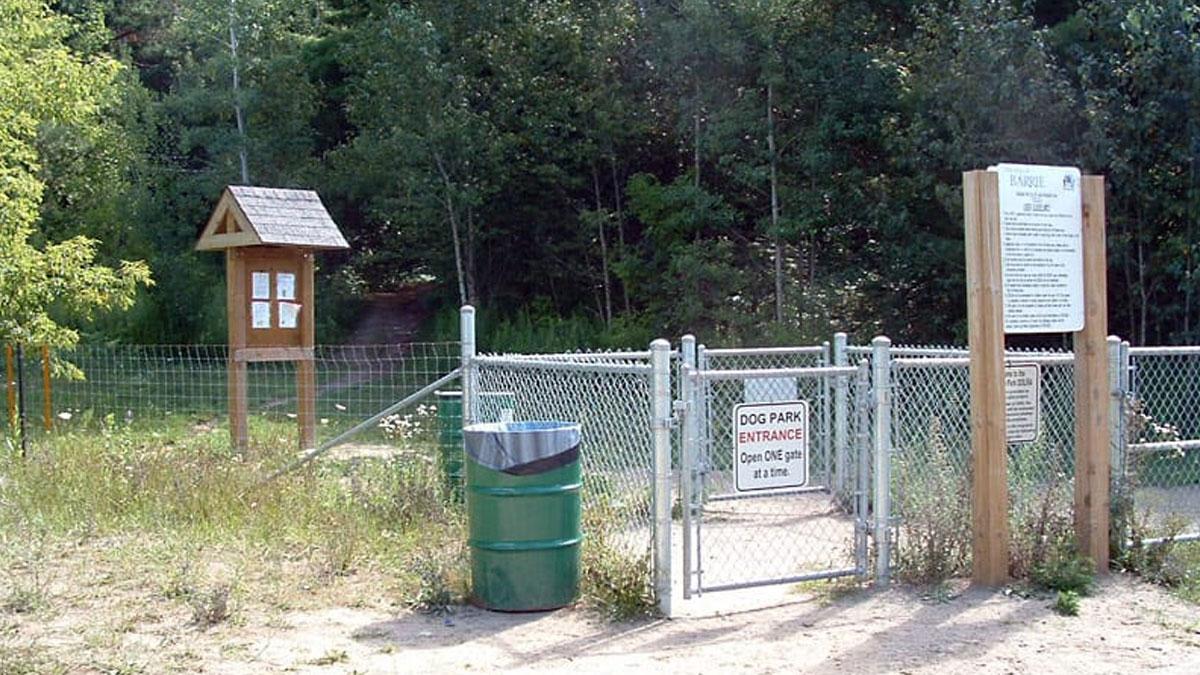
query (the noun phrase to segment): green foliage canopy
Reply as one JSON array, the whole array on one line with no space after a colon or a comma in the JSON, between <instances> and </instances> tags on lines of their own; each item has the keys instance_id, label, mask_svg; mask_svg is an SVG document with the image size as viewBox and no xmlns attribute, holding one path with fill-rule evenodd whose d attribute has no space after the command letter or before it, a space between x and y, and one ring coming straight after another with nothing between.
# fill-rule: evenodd
<instances>
[{"instance_id":1,"label":"green foliage canopy","mask_svg":"<svg viewBox=\"0 0 1200 675\"><path fill-rule=\"evenodd\" d=\"M33 0L7 0L0 5L0 340L36 345L69 346L78 339L78 333L55 318L58 311L89 319L96 310L129 307L138 286L150 283L150 271L144 263L124 261L116 269L95 263L97 240L79 234L59 242L37 242L39 217L45 189L39 139L41 133L73 134L85 140L96 131L99 114L114 91L120 66L109 57L83 59L66 44L76 26Z\"/></svg>"}]
</instances>

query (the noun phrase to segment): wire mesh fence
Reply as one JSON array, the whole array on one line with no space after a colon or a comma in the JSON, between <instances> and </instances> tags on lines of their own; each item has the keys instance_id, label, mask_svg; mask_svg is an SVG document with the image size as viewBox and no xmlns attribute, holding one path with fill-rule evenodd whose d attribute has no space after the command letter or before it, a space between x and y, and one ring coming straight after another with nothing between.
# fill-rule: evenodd
<instances>
[{"instance_id":1,"label":"wire mesh fence","mask_svg":"<svg viewBox=\"0 0 1200 675\"><path fill-rule=\"evenodd\" d=\"M1129 387L1124 396L1124 461L1119 463L1123 483L1120 495L1125 499L1127 535L1134 543L1149 540L1200 538L1200 347L1137 347L1129 349Z\"/></svg>"},{"instance_id":2,"label":"wire mesh fence","mask_svg":"<svg viewBox=\"0 0 1200 675\"><path fill-rule=\"evenodd\" d=\"M158 418L186 416L211 425L223 424L228 410L228 349L224 346L192 345L164 346L84 346L52 353L49 388L44 381L40 354L24 355L20 391L14 391L14 398L23 398L27 432L37 435L48 430L152 422ZM315 399L318 438L328 438L425 386L459 366L460 355L458 342L381 345L319 346L314 349ZM290 362L247 363L247 407L253 421L285 423L299 415L296 365ZM396 435L395 418L361 439L384 441ZM4 431L11 434L20 422L8 413L4 420ZM280 424L277 430L287 435L292 427Z\"/></svg>"}]
</instances>

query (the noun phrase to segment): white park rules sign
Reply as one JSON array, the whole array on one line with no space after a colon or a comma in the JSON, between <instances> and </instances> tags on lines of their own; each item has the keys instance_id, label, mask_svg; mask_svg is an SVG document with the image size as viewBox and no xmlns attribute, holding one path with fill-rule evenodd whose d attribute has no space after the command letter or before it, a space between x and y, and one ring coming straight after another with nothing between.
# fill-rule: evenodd
<instances>
[{"instance_id":1,"label":"white park rules sign","mask_svg":"<svg viewBox=\"0 0 1200 675\"><path fill-rule=\"evenodd\" d=\"M806 486L808 480L809 428L809 405L807 401L796 400L765 403L743 403L734 408L734 436L735 488L739 492Z\"/></svg>"},{"instance_id":2,"label":"white park rules sign","mask_svg":"<svg viewBox=\"0 0 1200 675\"><path fill-rule=\"evenodd\" d=\"M988 170L998 173L1004 333L1040 333L1073 332L1082 330L1084 322L1081 175L1077 168L1069 167L1011 164L1000 164Z\"/></svg>"}]
</instances>

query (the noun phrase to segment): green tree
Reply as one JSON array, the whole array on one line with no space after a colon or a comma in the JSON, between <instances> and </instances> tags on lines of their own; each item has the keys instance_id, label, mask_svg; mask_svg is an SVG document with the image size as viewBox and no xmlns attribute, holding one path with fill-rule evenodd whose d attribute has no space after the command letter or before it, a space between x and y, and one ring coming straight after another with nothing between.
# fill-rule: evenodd
<instances>
[{"instance_id":1,"label":"green tree","mask_svg":"<svg viewBox=\"0 0 1200 675\"><path fill-rule=\"evenodd\" d=\"M62 322L62 316L89 318L98 310L129 307L139 286L150 284L150 274L144 263L124 261L115 269L95 263L97 240L82 235L40 245L39 214L47 188L40 174L45 159L39 151L39 137L44 133L72 135L85 141L95 138L102 123L98 115L113 95L120 68L114 60L98 57L83 59L67 45L77 26L34 0L10 0L0 5L0 339L17 343L69 346L77 342L78 332Z\"/></svg>"},{"instance_id":2,"label":"green tree","mask_svg":"<svg viewBox=\"0 0 1200 675\"><path fill-rule=\"evenodd\" d=\"M1073 47L1088 126L1085 147L1086 160L1094 171L1105 174L1110 192L1109 213L1110 292L1115 327L1137 344L1195 340L1200 334L1197 293L1200 288L1200 230L1200 68L1200 11L1194 3L1180 1L1110 0L1088 4L1069 28L1084 38Z\"/></svg>"}]
</instances>

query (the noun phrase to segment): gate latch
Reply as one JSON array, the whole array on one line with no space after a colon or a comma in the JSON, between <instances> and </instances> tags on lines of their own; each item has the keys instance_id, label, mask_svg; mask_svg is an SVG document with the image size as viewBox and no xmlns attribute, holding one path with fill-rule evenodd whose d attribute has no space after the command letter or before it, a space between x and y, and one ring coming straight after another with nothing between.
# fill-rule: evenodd
<instances>
[{"instance_id":1,"label":"gate latch","mask_svg":"<svg viewBox=\"0 0 1200 675\"><path fill-rule=\"evenodd\" d=\"M685 400L672 400L672 413L668 422L670 428L677 428L680 424L683 415L685 414L688 406Z\"/></svg>"}]
</instances>

